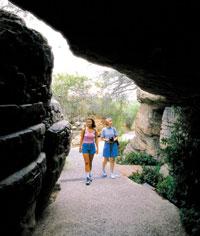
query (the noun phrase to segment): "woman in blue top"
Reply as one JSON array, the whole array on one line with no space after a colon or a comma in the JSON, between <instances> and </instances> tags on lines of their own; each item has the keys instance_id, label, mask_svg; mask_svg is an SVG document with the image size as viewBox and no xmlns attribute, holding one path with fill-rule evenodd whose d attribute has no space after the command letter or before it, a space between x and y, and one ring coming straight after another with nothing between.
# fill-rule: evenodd
<instances>
[{"instance_id":1,"label":"woman in blue top","mask_svg":"<svg viewBox=\"0 0 200 236\"><path fill-rule=\"evenodd\" d=\"M105 140L103 151L103 157L104 157L102 165L102 176L105 177L107 176L105 169L108 159L110 162L110 171L111 175L110 176L111 178L115 178L116 176L115 177L113 170L114 172L115 159L118 155L118 147L117 142L116 142L118 138L118 134L115 128L113 127L112 126L112 120L111 118L107 118L106 121L106 127L103 128L101 133L101 137L104 142Z\"/></svg>"}]
</instances>

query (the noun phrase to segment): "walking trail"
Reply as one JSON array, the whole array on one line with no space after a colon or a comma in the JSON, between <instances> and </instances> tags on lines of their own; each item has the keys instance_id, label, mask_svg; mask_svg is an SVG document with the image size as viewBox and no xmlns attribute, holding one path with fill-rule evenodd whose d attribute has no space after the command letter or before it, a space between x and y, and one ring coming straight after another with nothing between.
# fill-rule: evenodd
<instances>
[{"instance_id":1,"label":"walking trail","mask_svg":"<svg viewBox=\"0 0 200 236\"><path fill-rule=\"evenodd\" d=\"M42 217L38 223L33 236L92 236L144 236L184 236L186 235L180 222L178 209L173 204L159 196L157 193L150 188L135 183L119 172L120 168L116 168L116 171L119 176L115 179L101 177L101 169L102 155L96 155L93 162L93 169L94 179L90 185L86 186L84 180L84 164L82 156L78 151L78 148L72 148L68 157L64 168L59 180L61 187L54 202L49 205L44 212ZM109 177L109 164L108 162L107 171Z\"/></svg>"}]
</instances>

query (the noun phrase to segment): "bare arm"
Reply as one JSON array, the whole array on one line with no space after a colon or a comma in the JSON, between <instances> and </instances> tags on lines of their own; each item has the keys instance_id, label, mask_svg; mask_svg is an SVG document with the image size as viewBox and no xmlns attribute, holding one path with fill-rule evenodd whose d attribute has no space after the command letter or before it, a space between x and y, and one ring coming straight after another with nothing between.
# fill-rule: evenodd
<instances>
[{"instance_id":1,"label":"bare arm","mask_svg":"<svg viewBox=\"0 0 200 236\"><path fill-rule=\"evenodd\" d=\"M99 151L98 140L98 134L96 130L95 133L95 139L96 147L97 151L96 149L96 153L97 155Z\"/></svg>"},{"instance_id":2,"label":"bare arm","mask_svg":"<svg viewBox=\"0 0 200 236\"><path fill-rule=\"evenodd\" d=\"M101 138L103 142L104 141L109 141L109 139L107 138Z\"/></svg>"},{"instance_id":3,"label":"bare arm","mask_svg":"<svg viewBox=\"0 0 200 236\"><path fill-rule=\"evenodd\" d=\"M82 128L80 135L80 141L79 152L82 152L82 147L84 135L85 130L83 129Z\"/></svg>"},{"instance_id":4,"label":"bare arm","mask_svg":"<svg viewBox=\"0 0 200 236\"><path fill-rule=\"evenodd\" d=\"M104 141L109 141L109 139L101 136L101 140ZM103 131L102 130L102 132L103 132ZM104 136L104 135L103 134L103 136Z\"/></svg>"}]
</instances>

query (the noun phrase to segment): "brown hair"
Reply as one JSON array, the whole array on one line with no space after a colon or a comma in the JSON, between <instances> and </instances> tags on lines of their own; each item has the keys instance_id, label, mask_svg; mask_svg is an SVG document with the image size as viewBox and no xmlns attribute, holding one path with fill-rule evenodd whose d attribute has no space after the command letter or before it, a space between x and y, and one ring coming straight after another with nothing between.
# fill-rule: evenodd
<instances>
[{"instance_id":1,"label":"brown hair","mask_svg":"<svg viewBox=\"0 0 200 236\"><path fill-rule=\"evenodd\" d=\"M91 120L92 122L92 128L95 128L96 126L94 119L90 118L85 119L87 120Z\"/></svg>"}]
</instances>

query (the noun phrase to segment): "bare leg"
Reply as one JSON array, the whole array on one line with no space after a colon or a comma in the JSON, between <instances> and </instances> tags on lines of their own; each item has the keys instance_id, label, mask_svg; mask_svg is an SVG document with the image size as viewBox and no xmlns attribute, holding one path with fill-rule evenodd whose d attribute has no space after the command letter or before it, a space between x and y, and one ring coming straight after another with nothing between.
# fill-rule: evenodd
<instances>
[{"instance_id":1,"label":"bare leg","mask_svg":"<svg viewBox=\"0 0 200 236\"><path fill-rule=\"evenodd\" d=\"M115 161L115 158L111 157L110 160L110 170L112 174L114 170Z\"/></svg>"},{"instance_id":2,"label":"bare leg","mask_svg":"<svg viewBox=\"0 0 200 236\"><path fill-rule=\"evenodd\" d=\"M83 154L83 155L85 163L85 169L86 175L88 173L89 175L90 169L90 162L89 155L90 154L87 153Z\"/></svg>"},{"instance_id":3,"label":"bare leg","mask_svg":"<svg viewBox=\"0 0 200 236\"><path fill-rule=\"evenodd\" d=\"M94 156L94 154L89 154L89 158L90 166L90 173L92 170L92 163Z\"/></svg>"},{"instance_id":4,"label":"bare leg","mask_svg":"<svg viewBox=\"0 0 200 236\"><path fill-rule=\"evenodd\" d=\"M102 166L103 172L105 172L105 168L108 160L109 159L104 157L103 159Z\"/></svg>"},{"instance_id":5,"label":"bare leg","mask_svg":"<svg viewBox=\"0 0 200 236\"><path fill-rule=\"evenodd\" d=\"M90 169L90 158L88 153L87 153L83 154L83 155L85 163L85 167L86 181L86 185L90 185L90 181L91 182L89 177Z\"/></svg>"}]
</instances>

